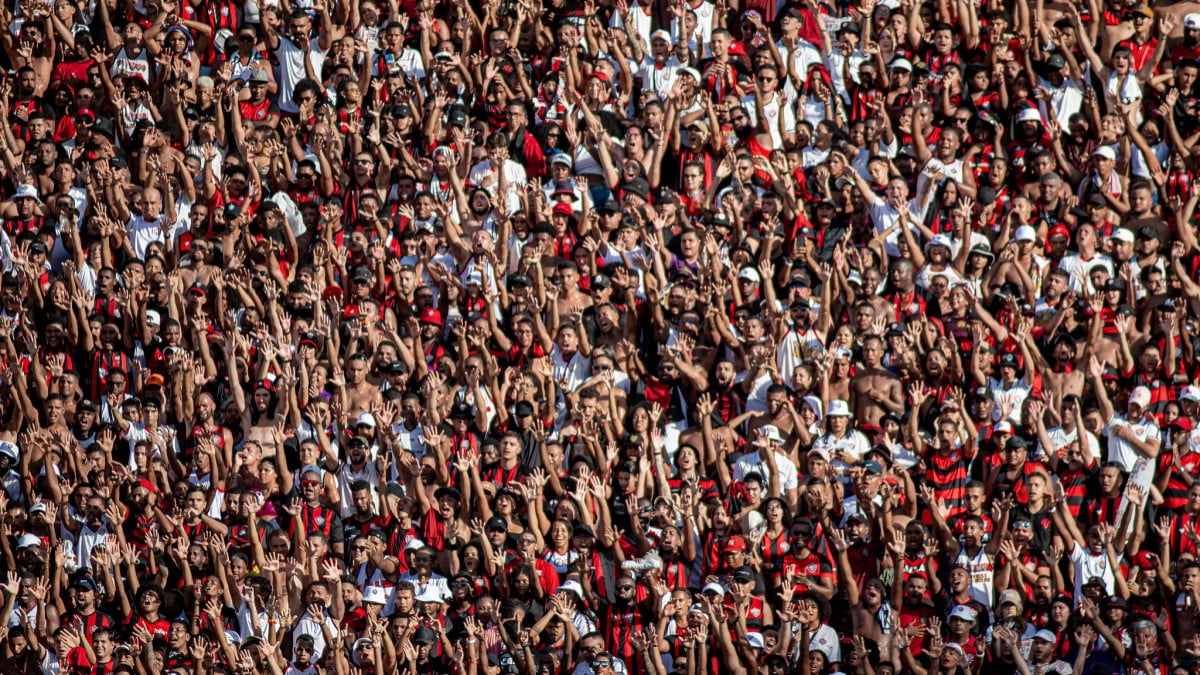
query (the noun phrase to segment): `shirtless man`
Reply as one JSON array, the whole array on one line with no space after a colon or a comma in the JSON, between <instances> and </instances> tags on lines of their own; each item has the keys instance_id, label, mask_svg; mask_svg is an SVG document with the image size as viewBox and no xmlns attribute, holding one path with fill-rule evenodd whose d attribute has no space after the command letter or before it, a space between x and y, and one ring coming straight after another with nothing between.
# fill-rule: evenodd
<instances>
[{"instance_id":1,"label":"shirtless man","mask_svg":"<svg viewBox=\"0 0 1200 675\"><path fill-rule=\"evenodd\" d=\"M192 432L193 438L203 435L208 435L212 443L222 454L225 466L231 466L233 462L233 440L230 431L217 423L214 417L217 407L215 401L209 393L202 393L197 396L195 407L195 420Z\"/></svg>"},{"instance_id":2,"label":"shirtless man","mask_svg":"<svg viewBox=\"0 0 1200 675\"><path fill-rule=\"evenodd\" d=\"M786 439L790 437L797 426L795 419L794 407L789 405L788 388L783 384L773 384L768 387L766 395L766 410L762 412L747 412L731 421L729 427L737 428L741 423L748 421L748 437L753 437L755 430L766 425L774 425Z\"/></svg>"},{"instance_id":3,"label":"shirtless man","mask_svg":"<svg viewBox=\"0 0 1200 675\"><path fill-rule=\"evenodd\" d=\"M378 387L370 384L367 379L368 367L366 357L360 354L355 354L348 359L345 366L345 377L344 392L348 401L348 412L350 416L355 418L363 412L370 411L374 406L382 405L382 396Z\"/></svg>"},{"instance_id":4,"label":"shirtless man","mask_svg":"<svg viewBox=\"0 0 1200 675\"><path fill-rule=\"evenodd\" d=\"M883 340L878 335L869 335L864 340L862 353L865 367L861 372L855 375L851 383L851 405L855 418L861 422L861 428L870 429L878 428L880 420L888 411L903 415L905 409L903 391L899 379L882 367L881 363L884 352Z\"/></svg>"},{"instance_id":5,"label":"shirtless man","mask_svg":"<svg viewBox=\"0 0 1200 675\"><path fill-rule=\"evenodd\" d=\"M557 293L556 308L559 316L569 315L576 310L582 310L592 306L592 299L590 295L581 291L579 287L579 271L574 262L565 261L560 264L558 277L559 289L548 294L552 297Z\"/></svg>"},{"instance_id":6,"label":"shirtless man","mask_svg":"<svg viewBox=\"0 0 1200 675\"><path fill-rule=\"evenodd\" d=\"M1040 349L1029 350L1034 361L1044 361L1038 364L1037 370L1042 374L1044 387L1050 391L1056 400L1063 400L1067 395L1082 396L1085 379L1085 374L1079 367L1080 358L1077 358L1075 341L1069 335L1059 333L1051 342L1051 361L1047 363L1042 358ZM1089 351L1085 348L1085 355Z\"/></svg>"}]
</instances>

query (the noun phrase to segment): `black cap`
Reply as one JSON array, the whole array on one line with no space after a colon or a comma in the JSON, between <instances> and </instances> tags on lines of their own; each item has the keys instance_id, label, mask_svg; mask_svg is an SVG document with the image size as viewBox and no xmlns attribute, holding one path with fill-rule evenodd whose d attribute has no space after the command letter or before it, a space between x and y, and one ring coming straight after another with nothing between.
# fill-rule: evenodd
<instances>
[{"instance_id":1,"label":"black cap","mask_svg":"<svg viewBox=\"0 0 1200 675\"><path fill-rule=\"evenodd\" d=\"M648 181L644 178L638 177L625 184L622 188L625 192L639 196L644 200L648 201L650 188Z\"/></svg>"},{"instance_id":2,"label":"black cap","mask_svg":"<svg viewBox=\"0 0 1200 675\"><path fill-rule=\"evenodd\" d=\"M463 401L459 401L453 404L450 414L450 419L473 419L475 415L474 406Z\"/></svg>"},{"instance_id":3,"label":"black cap","mask_svg":"<svg viewBox=\"0 0 1200 675\"><path fill-rule=\"evenodd\" d=\"M591 287L594 288L606 289L612 287L611 279L607 275L601 274L595 274L591 280Z\"/></svg>"},{"instance_id":4,"label":"black cap","mask_svg":"<svg viewBox=\"0 0 1200 675\"><path fill-rule=\"evenodd\" d=\"M1052 54L1046 61L1046 67L1051 70L1061 70L1066 67L1066 61L1060 54Z\"/></svg>"},{"instance_id":5,"label":"black cap","mask_svg":"<svg viewBox=\"0 0 1200 675\"><path fill-rule=\"evenodd\" d=\"M420 626L413 634L411 638L412 643L420 645L426 645L433 644L438 640L433 630L426 626Z\"/></svg>"},{"instance_id":6,"label":"black cap","mask_svg":"<svg viewBox=\"0 0 1200 675\"><path fill-rule=\"evenodd\" d=\"M1018 357L1013 353L1007 352L1002 354L999 360L999 365L1004 366L1017 367L1019 364Z\"/></svg>"},{"instance_id":7,"label":"black cap","mask_svg":"<svg viewBox=\"0 0 1200 675\"><path fill-rule=\"evenodd\" d=\"M485 531L502 531L507 532L508 526L506 519L500 516L494 516L489 518L485 526Z\"/></svg>"},{"instance_id":8,"label":"black cap","mask_svg":"<svg viewBox=\"0 0 1200 675\"><path fill-rule=\"evenodd\" d=\"M1023 450L1028 448L1028 444L1023 437L1014 435L1008 439L1005 445L1006 449L1016 449Z\"/></svg>"},{"instance_id":9,"label":"black cap","mask_svg":"<svg viewBox=\"0 0 1200 675\"><path fill-rule=\"evenodd\" d=\"M435 499L450 498L458 500L462 500L462 494L457 488L450 486L444 486L437 489L434 494Z\"/></svg>"},{"instance_id":10,"label":"black cap","mask_svg":"<svg viewBox=\"0 0 1200 675\"><path fill-rule=\"evenodd\" d=\"M447 125L454 126L466 127L468 123L467 115L462 110L454 109L447 114Z\"/></svg>"},{"instance_id":11,"label":"black cap","mask_svg":"<svg viewBox=\"0 0 1200 675\"><path fill-rule=\"evenodd\" d=\"M93 133L98 133L109 137L110 139L114 137L114 130L112 122L108 119L104 117L98 117L90 128ZM110 159L110 164L112 163Z\"/></svg>"},{"instance_id":12,"label":"black cap","mask_svg":"<svg viewBox=\"0 0 1200 675\"><path fill-rule=\"evenodd\" d=\"M532 287L532 280L527 276L517 274L519 275L513 275L508 279L509 288L512 289L519 287Z\"/></svg>"},{"instance_id":13,"label":"black cap","mask_svg":"<svg viewBox=\"0 0 1200 675\"><path fill-rule=\"evenodd\" d=\"M572 537L589 537L594 538L595 536L594 530L586 524L581 523L574 526L572 533Z\"/></svg>"},{"instance_id":14,"label":"black cap","mask_svg":"<svg viewBox=\"0 0 1200 675\"><path fill-rule=\"evenodd\" d=\"M732 576L735 581L746 582L750 582L754 581L755 573L751 567L747 566L742 566L735 570Z\"/></svg>"},{"instance_id":15,"label":"black cap","mask_svg":"<svg viewBox=\"0 0 1200 675\"><path fill-rule=\"evenodd\" d=\"M609 199L595 209L600 213L607 214L617 213L621 211L621 206L615 199Z\"/></svg>"},{"instance_id":16,"label":"black cap","mask_svg":"<svg viewBox=\"0 0 1200 675\"><path fill-rule=\"evenodd\" d=\"M892 322L888 327L886 334L887 337L905 335L905 328L903 324L899 322Z\"/></svg>"},{"instance_id":17,"label":"black cap","mask_svg":"<svg viewBox=\"0 0 1200 675\"><path fill-rule=\"evenodd\" d=\"M532 404L528 401L523 400L517 402L514 407L514 413L517 418L534 416L534 410Z\"/></svg>"}]
</instances>

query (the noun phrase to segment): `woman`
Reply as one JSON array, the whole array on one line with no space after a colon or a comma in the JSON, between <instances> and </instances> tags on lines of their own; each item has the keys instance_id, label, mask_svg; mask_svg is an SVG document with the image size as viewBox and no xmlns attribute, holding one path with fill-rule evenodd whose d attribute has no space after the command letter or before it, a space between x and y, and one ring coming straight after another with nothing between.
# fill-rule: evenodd
<instances>
[{"instance_id":1,"label":"woman","mask_svg":"<svg viewBox=\"0 0 1200 675\"><path fill-rule=\"evenodd\" d=\"M790 549L788 542L788 531L791 525L791 518L785 502L777 497L771 497L764 501L759 510L764 517L765 529L758 543L764 573L768 573L778 580L781 574L783 560Z\"/></svg>"},{"instance_id":2,"label":"woman","mask_svg":"<svg viewBox=\"0 0 1200 675\"><path fill-rule=\"evenodd\" d=\"M565 577L573 562L581 555L571 548L571 526L563 520L555 520L550 526L548 545L541 558L553 566L560 576Z\"/></svg>"}]
</instances>

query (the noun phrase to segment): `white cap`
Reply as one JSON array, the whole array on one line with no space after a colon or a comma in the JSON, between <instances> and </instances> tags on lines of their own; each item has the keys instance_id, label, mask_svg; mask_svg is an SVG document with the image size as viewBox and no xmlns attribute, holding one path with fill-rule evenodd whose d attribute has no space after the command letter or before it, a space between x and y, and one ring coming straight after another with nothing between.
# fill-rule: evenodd
<instances>
[{"instance_id":1,"label":"white cap","mask_svg":"<svg viewBox=\"0 0 1200 675\"><path fill-rule=\"evenodd\" d=\"M1006 604L1015 604L1019 607L1023 607L1023 602L1019 593L1014 589L1007 589L1001 593L998 599L997 607L1001 607Z\"/></svg>"},{"instance_id":2,"label":"white cap","mask_svg":"<svg viewBox=\"0 0 1200 675\"><path fill-rule=\"evenodd\" d=\"M559 586L556 592L570 592L575 594L580 600L584 600L583 590L579 582L574 580L567 580Z\"/></svg>"},{"instance_id":3,"label":"white cap","mask_svg":"<svg viewBox=\"0 0 1200 675\"><path fill-rule=\"evenodd\" d=\"M966 605L957 605L951 612L949 616L950 619L959 619L970 622L975 622L977 615L977 611Z\"/></svg>"},{"instance_id":4,"label":"white cap","mask_svg":"<svg viewBox=\"0 0 1200 675\"><path fill-rule=\"evenodd\" d=\"M694 67L686 66L677 70L677 75L688 75L692 77L698 85L703 81L699 72Z\"/></svg>"},{"instance_id":5,"label":"white cap","mask_svg":"<svg viewBox=\"0 0 1200 675\"><path fill-rule=\"evenodd\" d=\"M41 547L41 539L33 534L27 533L24 534L18 539L17 550L32 547Z\"/></svg>"},{"instance_id":6,"label":"white cap","mask_svg":"<svg viewBox=\"0 0 1200 675\"><path fill-rule=\"evenodd\" d=\"M924 250L926 251L935 246L940 246L950 250L951 246L950 238L943 234L935 234L925 245Z\"/></svg>"},{"instance_id":7,"label":"white cap","mask_svg":"<svg viewBox=\"0 0 1200 675\"><path fill-rule=\"evenodd\" d=\"M1030 122L1041 122L1042 120L1041 116L1037 109L1033 108L1025 108L1019 115L1017 119L1017 123Z\"/></svg>"},{"instance_id":8,"label":"white cap","mask_svg":"<svg viewBox=\"0 0 1200 675\"><path fill-rule=\"evenodd\" d=\"M1105 145L1097 148L1092 154L1093 157L1102 157L1112 161L1116 160L1116 154L1112 147Z\"/></svg>"},{"instance_id":9,"label":"white cap","mask_svg":"<svg viewBox=\"0 0 1200 675\"><path fill-rule=\"evenodd\" d=\"M19 460L19 450L14 444L6 442L0 442L0 453L9 456L14 462Z\"/></svg>"},{"instance_id":10,"label":"white cap","mask_svg":"<svg viewBox=\"0 0 1200 675\"><path fill-rule=\"evenodd\" d=\"M1028 225L1022 225L1017 228L1013 238L1015 242L1030 241L1036 241L1036 230L1032 227Z\"/></svg>"},{"instance_id":11,"label":"white cap","mask_svg":"<svg viewBox=\"0 0 1200 675\"><path fill-rule=\"evenodd\" d=\"M362 602L365 604L369 604L386 605L386 592L381 586L368 586L364 593Z\"/></svg>"},{"instance_id":12,"label":"white cap","mask_svg":"<svg viewBox=\"0 0 1200 675\"><path fill-rule=\"evenodd\" d=\"M1126 228L1120 228L1115 231L1111 238L1114 240L1132 244L1135 240L1135 236L1132 231Z\"/></svg>"},{"instance_id":13,"label":"white cap","mask_svg":"<svg viewBox=\"0 0 1200 675\"><path fill-rule=\"evenodd\" d=\"M948 642L943 645L943 649L949 649L955 651L960 660L965 663L968 660L964 648L959 643L953 642Z\"/></svg>"},{"instance_id":14,"label":"white cap","mask_svg":"<svg viewBox=\"0 0 1200 675\"><path fill-rule=\"evenodd\" d=\"M439 603L443 602L443 598L441 592L435 585L431 584L426 586L425 590L415 597L415 602L426 603Z\"/></svg>"},{"instance_id":15,"label":"white cap","mask_svg":"<svg viewBox=\"0 0 1200 675\"><path fill-rule=\"evenodd\" d=\"M22 184L18 186L13 198L14 200L22 198L30 198L39 203L41 203L37 188L29 184Z\"/></svg>"},{"instance_id":16,"label":"white cap","mask_svg":"<svg viewBox=\"0 0 1200 675\"><path fill-rule=\"evenodd\" d=\"M737 276L738 279L746 279L757 283L761 282L761 276L757 269L752 266L746 266L740 270Z\"/></svg>"},{"instance_id":17,"label":"white cap","mask_svg":"<svg viewBox=\"0 0 1200 675\"><path fill-rule=\"evenodd\" d=\"M405 547L404 551L418 550L426 547L426 545L423 541L413 538Z\"/></svg>"},{"instance_id":18,"label":"white cap","mask_svg":"<svg viewBox=\"0 0 1200 675\"><path fill-rule=\"evenodd\" d=\"M911 72L913 69L913 64L906 58L901 57L893 59L889 66L892 70L901 70Z\"/></svg>"},{"instance_id":19,"label":"white cap","mask_svg":"<svg viewBox=\"0 0 1200 675\"><path fill-rule=\"evenodd\" d=\"M719 584L714 582L710 582L702 588L702 593L709 592L714 592L723 598L726 593L725 588Z\"/></svg>"},{"instance_id":20,"label":"white cap","mask_svg":"<svg viewBox=\"0 0 1200 675\"><path fill-rule=\"evenodd\" d=\"M1053 644L1057 642L1057 636L1052 632L1046 629L1041 629L1032 636L1032 639L1037 640L1042 640Z\"/></svg>"},{"instance_id":21,"label":"white cap","mask_svg":"<svg viewBox=\"0 0 1200 675\"><path fill-rule=\"evenodd\" d=\"M161 324L161 316L159 312L148 308L145 313L146 321L147 325L160 326Z\"/></svg>"},{"instance_id":22,"label":"white cap","mask_svg":"<svg viewBox=\"0 0 1200 675\"><path fill-rule=\"evenodd\" d=\"M826 414L826 417L852 417L848 403L843 400L834 400L829 403Z\"/></svg>"},{"instance_id":23,"label":"white cap","mask_svg":"<svg viewBox=\"0 0 1200 675\"><path fill-rule=\"evenodd\" d=\"M656 39L661 39L669 44L673 44L673 41L670 32L660 29L651 33L650 40L652 42Z\"/></svg>"},{"instance_id":24,"label":"white cap","mask_svg":"<svg viewBox=\"0 0 1200 675\"><path fill-rule=\"evenodd\" d=\"M1196 402L1200 402L1200 386L1194 385L1189 385L1183 389L1180 398L1182 400Z\"/></svg>"},{"instance_id":25,"label":"white cap","mask_svg":"<svg viewBox=\"0 0 1200 675\"><path fill-rule=\"evenodd\" d=\"M746 632L746 639L752 648L763 649L764 645L763 639L761 633L757 632Z\"/></svg>"},{"instance_id":26,"label":"white cap","mask_svg":"<svg viewBox=\"0 0 1200 675\"><path fill-rule=\"evenodd\" d=\"M767 424L759 428L759 433L767 439L773 442L782 444L784 440L780 431L775 425Z\"/></svg>"},{"instance_id":27,"label":"white cap","mask_svg":"<svg viewBox=\"0 0 1200 675\"><path fill-rule=\"evenodd\" d=\"M1001 433L1005 433L1012 434L1014 430L1012 424L1007 421L1001 421L994 426L993 432L998 434Z\"/></svg>"},{"instance_id":28,"label":"white cap","mask_svg":"<svg viewBox=\"0 0 1200 675\"><path fill-rule=\"evenodd\" d=\"M373 428L376 426L376 422L373 416L370 412L364 411L358 417L355 426L367 426Z\"/></svg>"},{"instance_id":29,"label":"white cap","mask_svg":"<svg viewBox=\"0 0 1200 675\"><path fill-rule=\"evenodd\" d=\"M1200 14L1196 13L1188 13L1183 20L1183 25L1185 29L1200 29Z\"/></svg>"},{"instance_id":30,"label":"white cap","mask_svg":"<svg viewBox=\"0 0 1200 675\"><path fill-rule=\"evenodd\" d=\"M1144 386L1139 386L1134 388L1129 397L1129 403L1138 405L1139 407L1144 408L1150 404L1152 396L1150 390Z\"/></svg>"}]
</instances>

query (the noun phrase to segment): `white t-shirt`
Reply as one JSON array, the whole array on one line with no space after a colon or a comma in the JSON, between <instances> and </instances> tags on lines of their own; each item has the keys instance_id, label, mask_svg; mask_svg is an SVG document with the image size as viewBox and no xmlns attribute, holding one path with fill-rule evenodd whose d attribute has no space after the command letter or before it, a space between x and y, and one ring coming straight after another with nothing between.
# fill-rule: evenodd
<instances>
[{"instance_id":1,"label":"white t-shirt","mask_svg":"<svg viewBox=\"0 0 1200 675\"><path fill-rule=\"evenodd\" d=\"M127 235L137 257L144 260L147 248L154 242L165 243L162 228L166 218L165 214L160 214L157 218L151 221L146 221L143 216L137 215L132 216L126 225Z\"/></svg>"},{"instance_id":2,"label":"white t-shirt","mask_svg":"<svg viewBox=\"0 0 1200 675\"><path fill-rule=\"evenodd\" d=\"M836 452L841 451L858 461L870 451L871 446L866 437L860 432L854 429L848 429L847 433L841 438L837 438L831 433L824 434L813 442L813 450L823 450L828 451L832 459L831 464L836 470L847 470L851 465L836 457Z\"/></svg>"},{"instance_id":3,"label":"white t-shirt","mask_svg":"<svg viewBox=\"0 0 1200 675\"><path fill-rule=\"evenodd\" d=\"M508 158L504 163L505 176L508 190L505 196L506 204L510 214L519 211L521 207L519 192L525 187L527 179L525 169L519 164ZM484 160L471 168L468 178L469 184L474 187L482 187L495 196L499 187L499 179L497 170L493 167L490 160Z\"/></svg>"},{"instance_id":4,"label":"white t-shirt","mask_svg":"<svg viewBox=\"0 0 1200 675\"><path fill-rule=\"evenodd\" d=\"M277 78L278 86L278 106L281 111L287 113L297 113L299 109L292 97L296 85L307 76L304 60L306 54L288 38L280 36L279 47L276 51L279 61ZM309 40L310 49L307 56L314 72L321 73L326 56L326 52L319 49L317 39Z\"/></svg>"},{"instance_id":5,"label":"white t-shirt","mask_svg":"<svg viewBox=\"0 0 1200 675\"><path fill-rule=\"evenodd\" d=\"M1113 570L1109 564L1107 556L1103 551L1099 554L1095 554L1073 542L1069 557L1074 568L1074 598L1083 598L1083 587L1091 578L1096 577L1104 581L1107 595L1113 595L1115 580Z\"/></svg>"},{"instance_id":6,"label":"white t-shirt","mask_svg":"<svg viewBox=\"0 0 1200 675\"><path fill-rule=\"evenodd\" d=\"M780 118L782 114L783 130L789 133L795 132L796 126L795 114L786 93L777 90L773 92L769 101L763 104L763 110L768 119L768 127L773 143L773 147L779 148L783 147L783 139L780 130ZM752 125L757 125L757 107L755 103L755 94L741 98L741 103Z\"/></svg>"},{"instance_id":7,"label":"white t-shirt","mask_svg":"<svg viewBox=\"0 0 1200 675\"><path fill-rule=\"evenodd\" d=\"M738 459L735 463L732 470L732 477L737 480L743 480L746 475L751 472L758 472L762 477L765 486L770 478L770 470L761 456L759 450L755 450ZM775 456L775 462L780 474L779 479L781 491L798 488L798 474L796 466L786 456L777 452Z\"/></svg>"}]
</instances>

